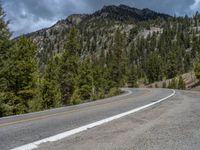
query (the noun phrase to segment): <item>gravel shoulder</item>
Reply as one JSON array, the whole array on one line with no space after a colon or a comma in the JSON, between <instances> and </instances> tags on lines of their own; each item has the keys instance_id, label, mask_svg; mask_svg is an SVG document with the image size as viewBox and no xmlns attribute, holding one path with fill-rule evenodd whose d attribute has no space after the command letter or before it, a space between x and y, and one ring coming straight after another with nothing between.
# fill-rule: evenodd
<instances>
[{"instance_id":1,"label":"gravel shoulder","mask_svg":"<svg viewBox=\"0 0 200 150\"><path fill-rule=\"evenodd\" d=\"M192 91L199 91L200 93L200 86L198 86L194 88L193 87Z\"/></svg>"}]
</instances>

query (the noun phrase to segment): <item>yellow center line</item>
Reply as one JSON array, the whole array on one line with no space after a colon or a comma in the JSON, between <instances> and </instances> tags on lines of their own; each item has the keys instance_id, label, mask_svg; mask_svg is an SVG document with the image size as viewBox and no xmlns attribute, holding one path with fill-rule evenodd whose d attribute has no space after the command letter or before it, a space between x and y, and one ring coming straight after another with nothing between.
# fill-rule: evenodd
<instances>
[{"instance_id":1,"label":"yellow center line","mask_svg":"<svg viewBox=\"0 0 200 150\"><path fill-rule=\"evenodd\" d=\"M97 107L113 103L121 103L125 101L126 100L135 99L137 97L143 96L148 94L149 92L150 94L150 90L149 90L143 94L136 96L132 98L122 99L117 101L113 101L102 104L98 104L91 106L81 109L74 110L70 111L62 112L53 114L47 115L36 117L31 118L27 119L25 119L21 120L8 123L0 124L0 127L3 127L11 125L23 123L31 121L39 120L44 119L48 119L46 118L52 117L66 115L76 112L80 112L96 109Z\"/></svg>"}]
</instances>

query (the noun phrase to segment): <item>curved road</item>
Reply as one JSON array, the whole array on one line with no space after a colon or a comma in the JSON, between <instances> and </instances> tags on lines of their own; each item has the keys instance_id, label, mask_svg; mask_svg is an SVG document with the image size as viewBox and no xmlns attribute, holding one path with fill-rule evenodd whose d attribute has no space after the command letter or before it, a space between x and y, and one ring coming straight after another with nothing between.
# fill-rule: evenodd
<instances>
[{"instance_id":1,"label":"curved road","mask_svg":"<svg viewBox=\"0 0 200 150\"><path fill-rule=\"evenodd\" d=\"M32 149L34 148L51 150L64 149L62 150L71 149L77 150L100 149L98 150L107 149L179 149L187 149L189 145L190 147L198 149L200 145L198 141L200 141L200 132L199 128L200 122L200 94L196 92L176 91L165 89L125 89L126 93L120 96L74 106L66 107L35 113L4 118L0 119L0 150L17 149Z\"/></svg>"}]
</instances>

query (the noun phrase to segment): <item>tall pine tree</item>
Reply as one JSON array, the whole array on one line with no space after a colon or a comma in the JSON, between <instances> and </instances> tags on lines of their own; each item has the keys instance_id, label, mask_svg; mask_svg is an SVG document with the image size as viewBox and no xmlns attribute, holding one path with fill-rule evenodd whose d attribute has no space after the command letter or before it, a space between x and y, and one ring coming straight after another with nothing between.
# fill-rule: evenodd
<instances>
[{"instance_id":1,"label":"tall pine tree","mask_svg":"<svg viewBox=\"0 0 200 150\"><path fill-rule=\"evenodd\" d=\"M58 75L60 59L57 55L49 60L45 70L44 75L41 82L41 96L42 98L40 104L42 109L48 109L58 107L62 105L62 99L60 85L58 82Z\"/></svg>"},{"instance_id":2,"label":"tall pine tree","mask_svg":"<svg viewBox=\"0 0 200 150\"><path fill-rule=\"evenodd\" d=\"M124 48L125 48L125 35L124 37L120 30L117 30L114 37L114 42L112 48L113 56L111 64L111 68L112 70L111 74L115 88L116 87L124 86L126 81L127 75L127 61L126 52Z\"/></svg>"},{"instance_id":3,"label":"tall pine tree","mask_svg":"<svg viewBox=\"0 0 200 150\"><path fill-rule=\"evenodd\" d=\"M5 21L5 14L1 6L1 3L0 5L0 90L3 91L5 87L4 88L5 84L6 84L4 79L2 78L7 75L4 73L5 67L5 61L8 57L8 50L10 46L11 42L10 39L11 33L9 31L8 26L8 22Z\"/></svg>"},{"instance_id":4,"label":"tall pine tree","mask_svg":"<svg viewBox=\"0 0 200 150\"><path fill-rule=\"evenodd\" d=\"M65 45L65 50L61 58L60 68L59 73L59 82L61 86L62 99L62 103L65 104L69 104L70 102L70 98L72 95L74 91L75 82L74 81L77 74L80 61L80 56L81 52L80 43L78 32L76 28L74 27L72 27L69 34L67 41Z\"/></svg>"},{"instance_id":5,"label":"tall pine tree","mask_svg":"<svg viewBox=\"0 0 200 150\"><path fill-rule=\"evenodd\" d=\"M38 93L37 88L38 90L38 84L39 80L37 63L35 57L37 48L36 48L35 44L31 43L33 42L22 35L9 50L9 56L5 64L5 72L6 76L4 78L5 83L6 81L6 86L4 92L4 101L9 112L5 112L5 114L17 114L26 113L30 111L34 111L35 106L33 107L36 103L35 104L35 100L39 99Z\"/></svg>"}]
</instances>

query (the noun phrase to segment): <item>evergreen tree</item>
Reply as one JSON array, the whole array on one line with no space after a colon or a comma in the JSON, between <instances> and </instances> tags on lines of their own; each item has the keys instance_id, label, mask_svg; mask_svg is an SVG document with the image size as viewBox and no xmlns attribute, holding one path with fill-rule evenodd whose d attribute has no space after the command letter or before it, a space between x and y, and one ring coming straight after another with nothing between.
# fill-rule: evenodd
<instances>
[{"instance_id":1,"label":"evergreen tree","mask_svg":"<svg viewBox=\"0 0 200 150\"><path fill-rule=\"evenodd\" d=\"M5 88L5 84L6 84L4 79L3 79L6 75L4 71L5 71L5 61L8 57L8 50L10 46L11 42L10 39L11 33L9 31L8 26L8 22L5 21L5 14L1 6L1 3L0 6L0 90L2 91L6 90L3 88Z\"/></svg>"},{"instance_id":2,"label":"evergreen tree","mask_svg":"<svg viewBox=\"0 0 200 150\"><path fill-rule=\"evenodd\" d=\"M110 77L111 73L111 68L110 68L106 66L97 65L93 64L92 67L92 77L93 81L92 88L92 95L91 99L93 100L100 99L106 97L110 90L113 86L113 81L111 80L113 80L111 76Z\"/></svg>"},{"instance_id":3,"label":"evergreen tree","mask_svg":"<svg viewBox=\"0 0 200 150\"><path fill-rule=\"evenodd\" d=\"M192 68L191 55L189 54L185 54L184 63L184 72L187 72L191 70Z\"/></svg>"},{"instance_id":4,"label":"evergreen tree","mask_svg":"<svg viewBox=\"0 0 200 150\"><path fill-rule=\"evenodd\" d=\"M62 99L62 103L65 104L69 104L70 102L70 98L72 95L74 91L74 78L77 74L80 61L80 55L81 53L80 44L78 32L75 27L72 27L69 34L68 39L65 46L65 50L61 58L61 60L59 72L59 82L61 87Z\"/></svg>"},{"instance_id":5,"label":"evergreen tree","mask_svg":"<svg viewBox=\"0 0 200 150\"><path fill-rule=\"evenodd\" d=\"M129 84L132 84L129 86L134 87L138 87L137 80L138 82L137 68L135 65L132 65L129 70L128 79Z\"/></svg>"},{"instance_id":6,"label":"evergreen tree","mask_svg":"<svg viewBox=\"0 0 200 150\"><path fill-rule=\"evenodd\" d=\"M125 47L124 44L125 42L123 34L121 34L120 30L117 30L115 34L113 48L112 46L113 56L111 67L112 69L112 73L111 75L114 82L115 87L123 86L124 85L126 81L127 69L127 62L126 53L124 47Z\"/></svg>"},{"instance_id":7,"label":"evergreen tree","mask_svg":"<svg viewBox=\"0 0 200 150\"><path fill-rule=\"evenodd\" d=\"M37 63L35 57L36 51L36 47L32 42L32 41L22 36L15 43L10 49L9 52L9 56L7 60L6 61L5 72L6 76L4 78L5 83L6 81L6 86L4 89L4 100L6 104L10 106L11 109L8 109L11 111L10 114L19 114L29 112L29 109L32 108L32 105L35 100L38 99L38 90L37 92L38 86L38 77L39 79L38 72Z\"/></svg>"},{"instance_id":8,"label":"evergreen tree","mask_svg":"<svg viewBox=\"0 0 200 150\"><path fill-rule=\"evenodd\" d=\"M155 53L151 54L148 58L147 68L147 72L146 74L148 79L150 83L154 83L153 82L162 80L162 74L163 76L162 67L162 61L160 57L161 56L159 56Z\"/></svg>"},{"instance_id":9,"label":"evergreen tree","mask_svg":"<svg viewBox=\"0 0 200 150\"><path fill-rule=\"evenodd\" d=\"M75 86L75 90L71 99L71 103L75 104L79 103L84 100L90 100L91 97L93 92L92 93L92 88L94 80L93 81L92 71L93 69L89 66L91 66L90 62L91 63L89 59L85 59L80 65L78 69L78 72L74 79ZM74 99L74 97L79 97L79 99Z\"/></svg>"},{"instance_id":10,"label":"evergreen tree","mask_svg":"<svg viewBox=\"0 0 200 150\"><path fill-rule=\"evenodd\" d=\"M0 4L0 59L1 57L0 61L3 61L1 60L5 59L8 49L8 48L10 44L10 39L11 33L9 31L8 26L8 22L5 21L5 14Z\"/></svg>"},{"instance_id":11,"label":"evergreen tree","mask_svg":"<svg viewBox=\"0 0 200 150\"><path fill-rule=\"evenodd\" d=\"M52 57L54 58L50 59L46 67L45 71L44 76L41 82L41 97L42 95L41 107L42 109L46 109L53 108L61 106L62 102L61 101L62 97L61 95L60 86L58 82L58 78L59 58L57 57Z\"/></svg>"},{"instance_id":12,"label":"evergreen tree","mask_svg":"<svg viewBox=\"0 0 200 150\"><path fill-rule=\"evenodd\" d=\"M12 113L12 108L13 110L12 104L13 103L9 102L10 97L8 97L8 93L6 94L7 87L7 83L5 79L6 75L7 77L5 70L6 72L6 61L8 58L8 51L11 43L10 38L11 34L9 31L8 26L8 22L5 21L5 14L0 3L0 117L7 115L11 115Z\"/></svg>"},{"instance_id":13,"label":"evergreen tree","mask_svg":"<svg viewBox=\"0 0 200 150\"><path fill-rule=\"evenodd\" d=\"M167 71L166 69L167 74L166 75L168 79L173 78L177 75L178 71L177 65L178 61L177 63L177 58L175 53L171 51L168 55L167 66Z\"/></svg>"}]
</instances>

